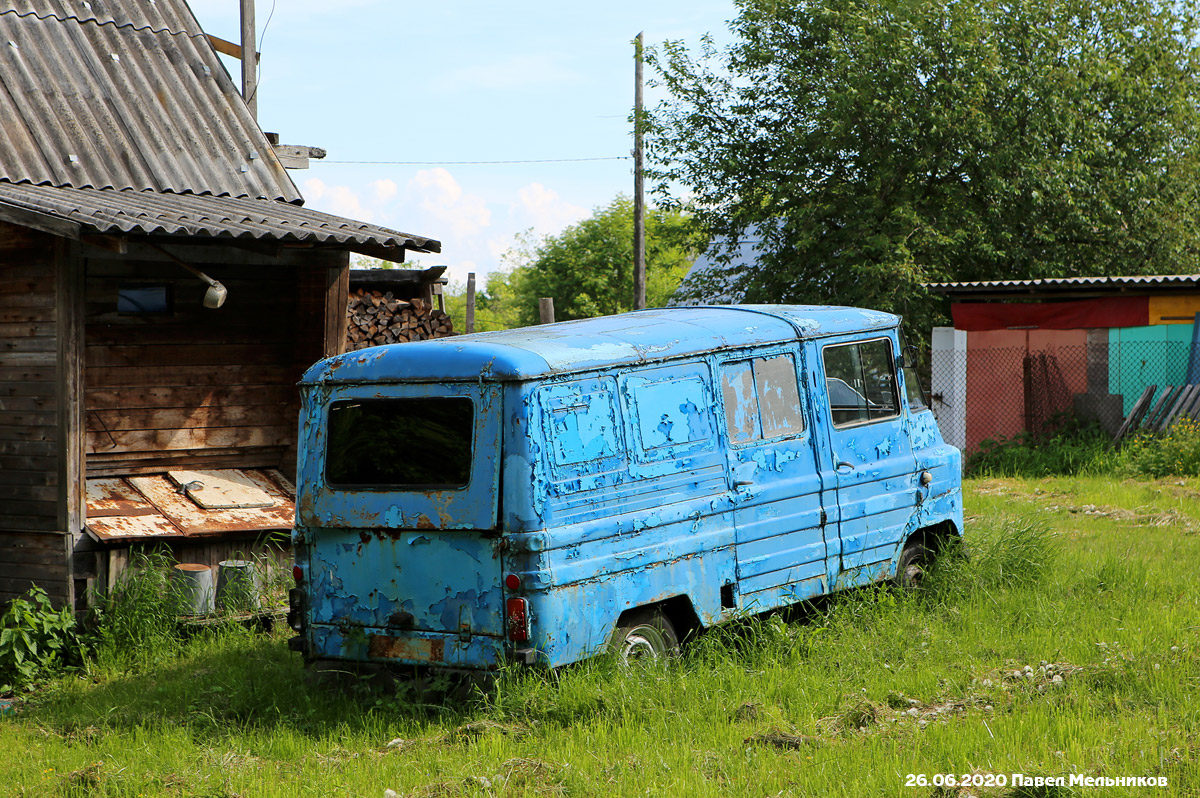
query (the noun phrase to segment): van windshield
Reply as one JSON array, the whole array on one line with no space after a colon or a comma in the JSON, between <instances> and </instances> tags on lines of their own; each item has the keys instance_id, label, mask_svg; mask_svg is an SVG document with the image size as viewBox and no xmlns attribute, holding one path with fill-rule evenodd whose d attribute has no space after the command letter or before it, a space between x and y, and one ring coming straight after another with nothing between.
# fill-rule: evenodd
<instances>
[{"instance_id":1,"label":"van windshield","mask_svg":"<svg viewBox=\"0 0 1200 798\"><path fill-rule=\"evenodd\" d=\"M334 402L329 411L326 456L326 481L331 487L390 490L456 489L466 487L470 481L473 456L474 403L465 397L432 398L378 399Z\"/></svg>"}]
</instances>

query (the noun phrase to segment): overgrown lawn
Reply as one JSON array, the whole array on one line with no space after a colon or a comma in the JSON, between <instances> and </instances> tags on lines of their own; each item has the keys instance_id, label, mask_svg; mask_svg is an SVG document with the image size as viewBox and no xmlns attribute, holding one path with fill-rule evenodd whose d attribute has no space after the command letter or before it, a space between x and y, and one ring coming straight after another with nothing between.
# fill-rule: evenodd
<instances>
[{"instance_id":1,"label":"overgrown lawn","mask_svg":"<svg viewBox=\"0 0 1200 798\"><path fill-rule=\"evenodd\" d=\"M508 671L492 690L458 701L385 694L366 685L341 692L311 682L283 640L232 629L190 641L178 653L56 681L0 721L0 794L20 796L385 796L385 789L412 796L727 795L915 796L1200 795L1200 480L1172 478L1153 482L1076 477L967 481L967 558L944 560L916 594L874 589L841 595L803 611L734 623L697 640L677 663L626 670L601 660L554 673ZM907 774L1014 774L1064 776L1076 772L1096 776L1166 776L1166 789L952 790L905 786Z\"/></svg>"}]
</instances>

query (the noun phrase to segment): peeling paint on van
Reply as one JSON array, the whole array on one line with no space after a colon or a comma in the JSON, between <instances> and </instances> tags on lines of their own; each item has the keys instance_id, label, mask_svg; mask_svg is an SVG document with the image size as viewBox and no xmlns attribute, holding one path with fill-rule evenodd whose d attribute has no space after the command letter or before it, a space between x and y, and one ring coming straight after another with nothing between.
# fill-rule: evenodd
<instances>
[{"instance_id":1,"label":"peeling paint on van","mask_svg":"<svg viewBox=\"0 0 1200 798\"><path fill-rule=\"evenodd\" d=\"M872 340L897 351L897 316L847 308L744 306L654 310L590 320L370 349L320 362L304 376L294 544L305 593L302 637L307 658L492 670L508 658L559 666L600 652L624 611L666 604L674 622L707 625L891 575L906 537L928 529L961 531L960 457L942 441L928 411L910 412L897 395L897 414L844 429L832 418L822 348ZM471 400L474 411L467 485L327 485L328 407L334 402L427 400L441 397ZM532 640L510 641L505 601L526 601ZM437 430L414 429L414 455L436 457Z\"/></svg>"}]
</instances>

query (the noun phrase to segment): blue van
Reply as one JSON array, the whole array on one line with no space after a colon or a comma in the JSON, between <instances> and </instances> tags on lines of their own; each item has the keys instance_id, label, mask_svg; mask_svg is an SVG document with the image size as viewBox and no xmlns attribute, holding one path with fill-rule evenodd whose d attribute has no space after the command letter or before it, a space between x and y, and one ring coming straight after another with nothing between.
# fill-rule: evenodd
<instances>
[{"instance_id":1,"label":"blue van","mask_svg":"<svg viewBox=\"0 0 1200 798\"><path fill-rule=\"evenodd\" d=\"M962 533L960 453L944 443L914 375L905 367L897 316L853 307L745 306L653 309L601 318L368 349L325 359L303 377L291 625L299 634L291 644L310 661L418 665L485 671L511 661L560 666L614 647L626 658L669 653L685 635L736 616L763 611L879 580L916 581L927 556Z\"/></svg>"}]
</instances>

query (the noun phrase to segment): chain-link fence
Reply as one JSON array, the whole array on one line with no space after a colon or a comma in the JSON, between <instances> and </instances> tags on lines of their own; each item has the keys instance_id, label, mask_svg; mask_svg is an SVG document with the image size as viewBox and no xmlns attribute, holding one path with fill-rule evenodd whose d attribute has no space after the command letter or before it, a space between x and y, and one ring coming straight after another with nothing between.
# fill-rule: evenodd
<instances>
[{"instance_id":1,"label":"chain-link fence","mask_svg":"<svg viewBox=\"0 0 1200 798\"><path fill-rule=\"evenodd\" d=\"M1179 403L1178 415L1198 412L1183 404L1186 392L1178 387L1200 382L1200 366L1188 363L1194 358L1190 341L1111 341L1105 330L1099 335L1088 334L1086 346L1058 346L989 347L979 346L935 347L931 355L930 396L944 439L971 455L982 441L1021 434L1034 438L1050 435L1073 423L1095 424L1114 437L1141 400L1142 419L1148 419L1156 404L1172 405L1156 415L1160 421Z\"/></svg>"}]
</instances>

